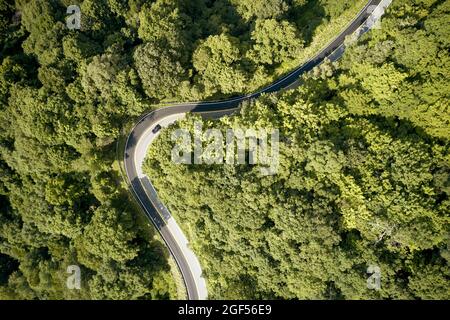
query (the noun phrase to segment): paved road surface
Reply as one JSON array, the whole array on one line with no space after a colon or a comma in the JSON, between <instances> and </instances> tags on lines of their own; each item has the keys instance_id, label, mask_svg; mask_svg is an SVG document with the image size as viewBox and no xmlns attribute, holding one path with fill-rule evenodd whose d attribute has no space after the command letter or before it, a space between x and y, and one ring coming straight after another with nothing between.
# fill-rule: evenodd
<instances>
[{"instance_id":1,"label":"paved road surface","mask_svg":"<svg viewBox=\"0 0 450 320\"><path fill-rule=\"evenodd\" d=\"M187 239L168 210L158 198L157 194L149 179L142 171L141 167L150 144L159 133L154 134L152 130L158 123L164 128L182 117L188 112L195 112L212 117L217 117L234 112L242 101L257 98L263 93L277 92L282 89L291 87L296 84L299 77L304 73L311 70L322 62L326 57L334 61L341 56L345 48L344 43L346 36L353 35L359 36L373 27L373 21L380 18L385 10L372 10L376 5L378 8L387 7L393 0L370 0L365 7L340 35L309 61L269 86L255 93L234 98L228 100L212 102L201 102L177 104L159 109L143 116L131 131L126 144L124 161L126 172L133 194L139 202L148 217L160 233L176 262L180 270L187 290L188 298L194 300L207 298L207 290L198 259L189 247Z\"/></svg>"}]
</instances>

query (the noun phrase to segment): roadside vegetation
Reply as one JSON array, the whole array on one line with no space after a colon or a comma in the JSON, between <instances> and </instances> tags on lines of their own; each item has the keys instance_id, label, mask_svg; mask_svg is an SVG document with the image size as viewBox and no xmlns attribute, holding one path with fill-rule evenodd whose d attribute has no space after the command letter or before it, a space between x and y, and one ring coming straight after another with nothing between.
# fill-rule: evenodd
<instances>
[{"instance_id":1,"label":"roadside vegetation","mask_svg":"<svg viewBox=\"0 0 450 320\"><path fill-rule=\"evenodd\" d=\"M288 71L291 63L303 55L309 47L322 41L326 42L339 32L343 18L357 12L364 1L321 0L317 1L295 0L223 0L215 1L187 0L126 1L114 0L59 1L27 0L0 0L0 297L16 299L60 299L64 298L125 299L158 299L175 298L180 290L174 282L167 258L167 251L155 237L154 230L139 222L139 213L130 201L126 187L122 182L116 157L115 142L123 126L162 101L181 101L219 98L249 91L266 84L278 73ZM66 285L66 267L73 264L80 265L82 273L82 290L67 290ZM78 3L81 9L81 30L68 30L65 22L67 6Z\"/></svg>"},{"instance_id":2,"label":"roadside vegetation","mask_svg":"<svg viewBox=\"0 0 450 320\"><path fill-rule=\"evenodd\" d=\"M449 105L450 71L449 44L450 1L394 0L380 30L373 30L349 48L337 65L327 62L302 79L303 85L295 90L265 96L243 105L239 114L213 121L191 116L171 127L192 130L195 121L203 122L203 128L278 128L280 132L280 165L276 175L262 177L258 166L240 165L182 165L171 162L171 130L164 130L152 145L144 167L163 201L181 224L201 262L212 298L239 299L283 298L316 299L450 299L449 241L450 221L450 118ZM368 266L378 266L381 276L381 290L368 289Z\"/></svg>"}]
</instances>

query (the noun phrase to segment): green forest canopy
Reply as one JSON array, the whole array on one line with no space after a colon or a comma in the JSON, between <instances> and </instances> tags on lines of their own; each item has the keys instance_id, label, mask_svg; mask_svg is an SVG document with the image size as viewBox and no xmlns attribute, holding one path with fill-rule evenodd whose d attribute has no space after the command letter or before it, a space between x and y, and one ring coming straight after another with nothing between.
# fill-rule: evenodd
<instances>
[{"instance_id":1,"label":"green forest canopy","mask_svg":"<svg viewBox=\"0 0 450 320\"><path fill-rule=\"evenodd\" d=\"M267 95L243 105L239 114L213 121L191 116L172 126L191 130L195 121L203 121L203 128L278 128L280 132L280 168L275 176L262 176L258 166L240 165L182 165L171 162L171 130L163 131L150 149L144 168L152 180L161 198L181 224L200 259L207 281L210 297L230 299L290 298L309 299L450 299L449 239L450 223L450 118L449 105L450 71L449 44L450 1L394 1L379 30L374 30L350 47L338 64L326 63L303 78L303 86L277 95ZM381 272L381 290L369 290L367 286L367 267L377 265Z\"/></svg>"},{"instance_id":2,"label":"green forest canopy","mask_svg":"<svg viewBox=\"0 0 450 320\"><path fill-rule=\"evenodd\" d=\"M321 0L317 1L295 0L226 0L212 1L190 0L88 0L82 1L0 0L0 297L18 299L74 299L78 298L113 299L153 299L176 298L176 288L167 260L167 252L145 223L138 223L141 215L133 204L121 180L116 159L115 141L124 125L162 101L217 98L253 90L269 83L279 74L299 63L332 38L367 1ZM66 290L66 265L79 264L82 270L82 291ZM67 5L80 4L82 30L68 30L65 23Z\"/></svg>"}]
</instances>

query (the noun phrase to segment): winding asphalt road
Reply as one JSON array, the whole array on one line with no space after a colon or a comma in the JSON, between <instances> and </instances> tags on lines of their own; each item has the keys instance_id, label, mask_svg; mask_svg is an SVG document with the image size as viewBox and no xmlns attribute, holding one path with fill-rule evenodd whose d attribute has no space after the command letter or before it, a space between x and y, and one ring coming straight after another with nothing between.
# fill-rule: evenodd
<instances>
[{"instance_id":1,"label":"winding asphalt road","mask_svg":"<svg viewBox=\"0 0 450 320\"><path fill-rule=\"evenodd\" d=\"M189 112L195 112L212 117L216 117L236 111L240 103L246 100L258 98L261 94L275 92L293 86L302 74L311 70L322 62L327 57L333 61L338 59L342 54L345 48L344 39L350 35L359 36L373 27L375 20L379 19L384 12L384 8L390 4L392 0L370 0L364 8L339 36L323 49L315 57L269 86L255 93L241 96L227 100L212 102L201 102L177 104L158 109L142 116L129 135L125 147L124 163L128 180L133 194L140 204L149 219L155 226L161 235L175 260L181 272L187 291L188 298L194 300L207 298L206 283L202 276L200 264L194 254L190 249L186 238L167 209L158 198L157 194L149 179L142 171L142 164L149 146L158 133L154 134L152 130L158 123L164 128Z\"/></svg>"}]
</instances>

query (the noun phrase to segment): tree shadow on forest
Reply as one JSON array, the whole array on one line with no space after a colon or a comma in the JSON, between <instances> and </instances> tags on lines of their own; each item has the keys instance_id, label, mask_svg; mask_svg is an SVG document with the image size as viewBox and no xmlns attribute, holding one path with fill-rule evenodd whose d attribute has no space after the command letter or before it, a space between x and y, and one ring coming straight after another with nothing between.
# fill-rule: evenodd
<instances>
[{"instance_id":1,"label":"tree shadow on forest","mask_svg":"<svg viewBox=\"0 0 450 320\"><path fill-rule=\"evenodd\" d=\"M328 19L325 9L321 3L317 0L308 0L304 5L300 5L291 9L288 13L295 22L297 28L302 35L305 43L305 47L311 43L315 30L323 23L324 19Z\"/></svg>"},{"instance_id":2,"label":"tree shadow on forest","mask_svg":"<svg viewBox=\"0 0 450 320\"><path fill-rule=\"evenodd\" d=\"M202 38L208 37L209 35L220 34L226 31L231 35L240 39L247 31L248 33L249 25L241 16L238 12L234 4L232 4L230 0L223 0L219 1L212 1L206 4L206 11L201 19L207 23L202 33Z\"/></svg>"},{"instance_id":3,"label":"tree shadow on forest","mask_svg":"<svg viewBox=\"0 0 450 320\"><path fill-rule=\"evenodd\" d=\"M306 3L302 5L293 6L284 14L279 18L295 23L305 42L305 46L311 42L315 30L323 23L324 19L328 19L325 9L321 2L318 0L305 0ZM224 0L220 2L223 9L220 13L221 22L231 26L230 34L243 40L250 40L251 31L253 30L256 18L254 18L248 22L242 17L233 3L229 0Z\"/></svg>"}]
</instances>

